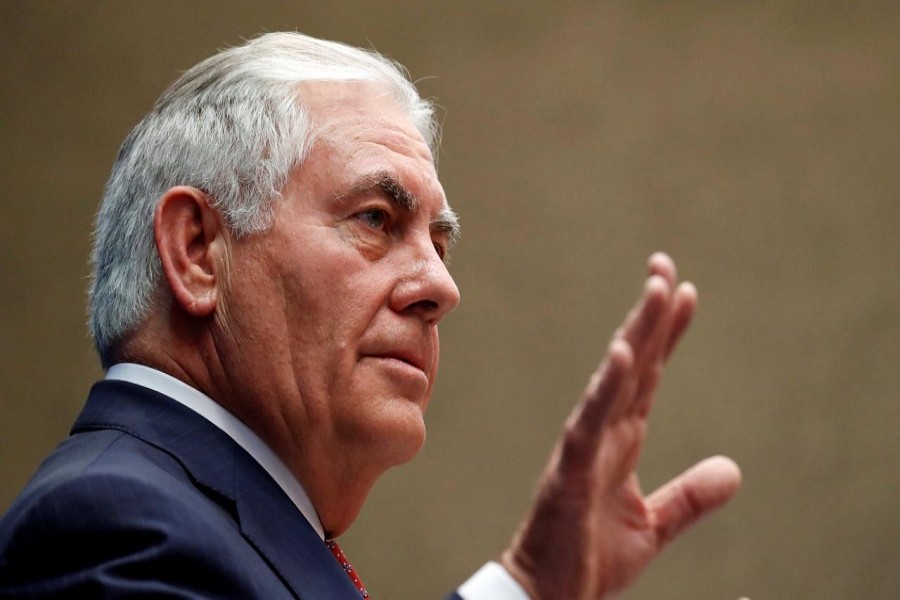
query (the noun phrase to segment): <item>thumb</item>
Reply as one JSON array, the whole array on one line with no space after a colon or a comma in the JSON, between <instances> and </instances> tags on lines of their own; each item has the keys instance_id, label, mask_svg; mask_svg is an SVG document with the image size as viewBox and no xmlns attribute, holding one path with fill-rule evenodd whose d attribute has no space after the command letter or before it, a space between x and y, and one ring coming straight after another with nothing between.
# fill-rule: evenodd
<instances>
[{"instance_id":1,"label":"thumb","mask_svg":"<svg viewBox=\"0 0 900 600\"><path fill-rule=\"evenodd\" d=\"M660 548L695 523L728 502L735 494L740 486L741 480L740 470L735 462L723 456L715 456L702 461L692 467L660 488L647 498L647 503Z\"/></svg>"}]
</instances>

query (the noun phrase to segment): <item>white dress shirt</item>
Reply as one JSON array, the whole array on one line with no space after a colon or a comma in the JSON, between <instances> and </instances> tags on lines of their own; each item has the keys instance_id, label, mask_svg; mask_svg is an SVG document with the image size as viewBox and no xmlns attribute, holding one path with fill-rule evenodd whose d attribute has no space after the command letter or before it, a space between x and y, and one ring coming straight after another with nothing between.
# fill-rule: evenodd
<instances>
[{"instance_id":1,"label":"white dress shirt","mask_svg":"<svg viewBox=\"0 0 900 600\"><path fill-rule=\"evenodd\" d=\"M160 392L199 414L228 435L260 464L286 494L318 534L324 541L324 531L318 515L303 487L286 466L264 442L246 425L209 397L176 378L157 370L133 363L122 363L111 366L104 379L125 381ZM529 600L527 594L502 566L494 562L489 562L465 582L456 592L465 600Z\"/></svg>"}]
</instances>

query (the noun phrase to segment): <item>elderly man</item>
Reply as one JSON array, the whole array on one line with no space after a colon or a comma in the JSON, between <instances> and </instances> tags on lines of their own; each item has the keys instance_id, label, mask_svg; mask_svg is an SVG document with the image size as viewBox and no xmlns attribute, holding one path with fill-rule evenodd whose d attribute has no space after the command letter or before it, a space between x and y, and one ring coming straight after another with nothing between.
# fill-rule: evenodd
<instances>
[{"instance_id":1,"label":"elderly man","mask_svg":"<svg viewBox=\"0 0 900 600\"><path fill-rule=\"evenodd\" d=\"M350 528L376 479L387 469L410 460L423 445L425 413L438 367L438 323L459 302L459 292L443 261L458 235L458 225L434 170L437 130L431 109L397 66L377 54L296 34L268 34L202 62L175 82L123 143L97 216L90 323L107 376L93 387L69 438L46 460L0 524L0 595L21 597L158 595L179 597L348 598L368 595L333 539ZM739 486L739 472L728 459L710 458L645 499L633 473L643 443L646 419L663 365L691 318L697 298L692 285L677 283L674 264L663 254L650 258L648 282L567 424L541 481L533 508L506 551L456 590L455 598L605 598L625 588L664 545L686 527L729 499Z\"/></svg>"}]
</instances>

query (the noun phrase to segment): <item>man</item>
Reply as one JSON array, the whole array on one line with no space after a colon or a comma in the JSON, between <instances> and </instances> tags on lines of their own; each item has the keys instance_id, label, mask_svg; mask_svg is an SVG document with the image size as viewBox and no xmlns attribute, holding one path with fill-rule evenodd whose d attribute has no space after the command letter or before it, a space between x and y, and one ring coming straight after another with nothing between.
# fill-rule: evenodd
<instances>
[{"instance_id":1,"label":"man","mask_svg":"<svg viewBox=\"0 0 900 600\"><path fill-rule=\"evenodd\" d=\"M90 322L107 377L94 386L69 438L46 460L0 524L0 595L21 597L158 595L179 597L348 598L368 595L333 539L350 528L375 480L387 469L412 459L424 443L424 415L438 368L438 322L459 302L459 292L443 261L459 230L433 168L437 131L431 109L396 65L373 53L296 34L268 34L197 64L170 87L122 145L97 216ZM692 318L697 296L691 284L678 284L673 262L660 253L652 257L643 296L620 329L572 415L542 478L535 503L507 550L458 589L454 598L605 598L625 588L670 539L731 497L740 483L737 467L722 457L702 463L645 499L633 473L643 443L646 419L663 365Z\"/></svg>"}]
</instances>

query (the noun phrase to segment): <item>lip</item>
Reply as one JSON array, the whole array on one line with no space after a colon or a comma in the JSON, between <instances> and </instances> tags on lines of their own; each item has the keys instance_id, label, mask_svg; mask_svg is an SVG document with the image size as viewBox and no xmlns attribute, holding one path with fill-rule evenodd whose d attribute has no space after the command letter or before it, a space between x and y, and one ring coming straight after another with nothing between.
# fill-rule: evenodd
<instances>
[{"instance_id":1,"label":"lip","mask_svg":"<svg viewBox=\"0 0 900 600\"><path fill-rule=\"evenodd\" d=\"M388 352L382 352L363 355L370 358L386 360L392 360L401 362L418 370L427 375L427 372L424 366L425 362L423 358L411 352L397 351L392 351Z\"/></svg>"}]
</instances>

